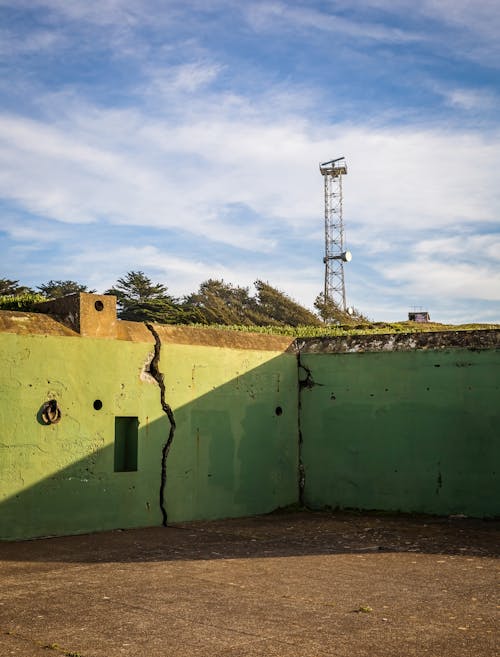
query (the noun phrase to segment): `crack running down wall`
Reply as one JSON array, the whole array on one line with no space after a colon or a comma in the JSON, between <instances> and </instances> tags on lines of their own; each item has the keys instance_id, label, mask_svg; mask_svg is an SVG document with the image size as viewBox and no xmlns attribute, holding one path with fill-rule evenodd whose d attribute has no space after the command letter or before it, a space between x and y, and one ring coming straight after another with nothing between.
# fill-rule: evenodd
<instances>
[{"instance_id":1,"label":"crack running down wall","mask_svg":"<svg viewBox=\"0 0 500 657\"><path fill-rule=\"evenodd\" d=\"M11 539L153 525L176 521L254 515L301 502L313 508L336 507L454 513L482 516L498 515L499 397L499 331L421 337L397 336L340 340L308 340L295 343L288 338L216 330L163 326L117 321L113 297L81 294L44 308L49 314L0 312L0 538ZM60 422L45 424L40 413L44 403L56 399L61 412ZM129 451L117 458L117 451L130 437Z\"/></svg>"}]
</instances>

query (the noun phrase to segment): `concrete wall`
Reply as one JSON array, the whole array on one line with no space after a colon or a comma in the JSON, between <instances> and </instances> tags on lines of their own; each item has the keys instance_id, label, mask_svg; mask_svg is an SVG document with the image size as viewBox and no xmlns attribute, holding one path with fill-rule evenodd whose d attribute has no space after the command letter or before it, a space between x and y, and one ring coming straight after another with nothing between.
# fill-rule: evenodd
<instances>
[{"instance_id":1,"label":"concrete wall","mask_svg":"<svg viewBox=\"0 0 500 657\"><path fill-rule=\"evenodd\" d=\"M498 477L500 418L500 331L310 340L294 343L288 338L207 329L155 326L117 321L114 298L83 294L46 306L47 314L0 312L0 540L162 524L166 513L169 521L217 518L263 513L301 501L313 508L340 507L483 516L500 515ZM59 423L46 425L42 416L43 403L55 398L63 414Z\"/></svg>"},{"instance_id":2,"label":"concrete wall","mask_svg":"<svg viewBox=\"0 0 500 657\"><path fill-rule=\"evenodd\" d=\"M155 352L155 336L142 324L118 322L104 330L106 309L96 317L98 337L93 339L91 321L85 338L71 329L71 321L59 322L45 314L1 313L0 338L0 538L22 538L43 535L76 533L113 528L161 524L160 498L162 451L170 432L170 421L162 407L158 382L147 372ZM291 340L264 336L242 339L223 332L157 327L159 355L158 369L163 373L166 402L171 406L177 427L166 463L166 483L163 502L170 521L259 514L295 502L297 486L297 408L295 356L284 353ZM137 470L115 472L115 426L134 429L134 421L137 431ZM56 398L63 414L58 424L45 425L41 418L42 403Z\"/></svg>"},{"instance_id":3,"label":"concrete wall","mask_svg":"<svg viewBox=\"0 0 500 657\"><path fill-rule=\"evenodd\" d=\"M302 379L309 379L302 388L300 421L303 439L302 458L305 475L305 503L315 509L326 506L480 516L496 516L500 514L498 467L500 460L500 364L499 333L493 332L459 333L324 340L308 341L301 355Z\"/></svg>"},{"instance_id":4,"label":"concrete wall","mask_svg":"<svg viewBox=\"0 0 500 657\"><path fill-rule=\"evenodd\" d=\"M206 331L156 327L162 343L161 371L165 373L166 397L174 409L176 428L171 451L168 457L169 471L166 494L170 520L242 516L266 512L294 503L297 497L298 441L298 422L297 369L295 355L284 352L291 340L275 339L270 336L253 336L255 341L243 334L237 337L222 331L207 331L212 343L208 345L194 344ZM178 344L182 333L184 344Z\"/></svg>"}]
</instances>

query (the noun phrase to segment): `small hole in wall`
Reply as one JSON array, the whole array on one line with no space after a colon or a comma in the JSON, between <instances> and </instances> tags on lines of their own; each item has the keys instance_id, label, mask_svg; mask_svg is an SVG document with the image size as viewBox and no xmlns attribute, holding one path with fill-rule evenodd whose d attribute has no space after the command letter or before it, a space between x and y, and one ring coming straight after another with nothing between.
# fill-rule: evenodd
<instances>
[{"instance_id":1,"label":"small hole in wall","mask_svg":"<svg viewBox=\"0 0 500 657\"><path fill-rule=\"evenodd\" d=\"M101 410L103 406L103 404L101 400L97 399L93 402L93 406L95 410Z\"/></svg>"},{"instance_id":2,"label":"small hole in wall","mask_svg":"<svg viewBox=\"0 0 500 657\"><path fill-rule=\"evenodd\" d=\"M283 410L281 406L277 406L275 410L275 414L278 416L281 416L283 412Z\"/></svg>"},{"instance_id":3,"label":"small hole in wall","mask_svg":"<svg viewBox=\"0 0 500 657\"><path fill-rule=\"evenodd\" d=\"M97 300L96 302L95 300L94 306L97 312L98 311L102 311L104 308L104 304L101 300Z\"/></svg>"}]
</instances>

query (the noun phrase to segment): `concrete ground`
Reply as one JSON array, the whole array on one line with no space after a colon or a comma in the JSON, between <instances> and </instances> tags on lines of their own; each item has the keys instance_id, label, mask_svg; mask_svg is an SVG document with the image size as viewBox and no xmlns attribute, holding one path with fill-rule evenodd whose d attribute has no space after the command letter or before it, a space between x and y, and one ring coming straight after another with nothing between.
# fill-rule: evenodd
<instances>
[{"instance_id":1,"label":"concrete ground","mask_svg":"<svg viewBox=\"0 0 500 657\"><path fill-rule=\"evenodd\" d=\"M445 519L302 512L272 514L264 517L178 525L13 543L0 543L0 657L36 657L130 657L343 656L353 657L464 656L487 657L498 655L498 602L495 598L498 573L496 561L500 523L456 518Z\"/></svg>"}]
</instances>

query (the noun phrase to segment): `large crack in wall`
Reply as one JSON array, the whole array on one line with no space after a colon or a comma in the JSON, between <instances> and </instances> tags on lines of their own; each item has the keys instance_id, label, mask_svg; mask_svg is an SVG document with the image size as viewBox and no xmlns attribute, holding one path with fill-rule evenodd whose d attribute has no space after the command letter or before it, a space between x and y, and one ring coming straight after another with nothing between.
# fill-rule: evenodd
<instances>
[{"instance_id":1,"label":"large crack in wall","mask_svg":"<svg viewBox=\"0 0 500 657\"><path fill-rule=\"evenodd\" d=\"M302 454L303 440L301 420L302 393L304 389L311 389L315 386L319 386L324 385L314 381L311 369L302 363L301 356L301 350L306 343L295 340L294 345L296 351L297 361L298 383L298 415L297 419L298 425L298 491L299 503L301 507L305 507L305 469ZM305 372L306 376L302 379L300 375L301 371Z\"/></svg>"},{"instance_id":2,"label":"large crack in wall","mask_svg":"<svg viewBox=\"0 0 500 657\"><path fill-rule=\"evenodd\" d=\"M165 391L164 376L159 369L159 364L161 352L161 341L159 335L151 323L145 323L145 325L154 337L155 342L154 351L154 355L149 365L149 372L158 384L160 391L160 399L163 412L167 415L170 425L169 433L167 439L162 448L161 471L161 479L159 495L159 500L162 517L162 524L165 528L168 523L168 517L165 505L165 494L167 474L166 473L166 467L167 459L174 437L176 426L174 415L170 405L166 402L165 395Z\"/></svg>"}]
</instances>

